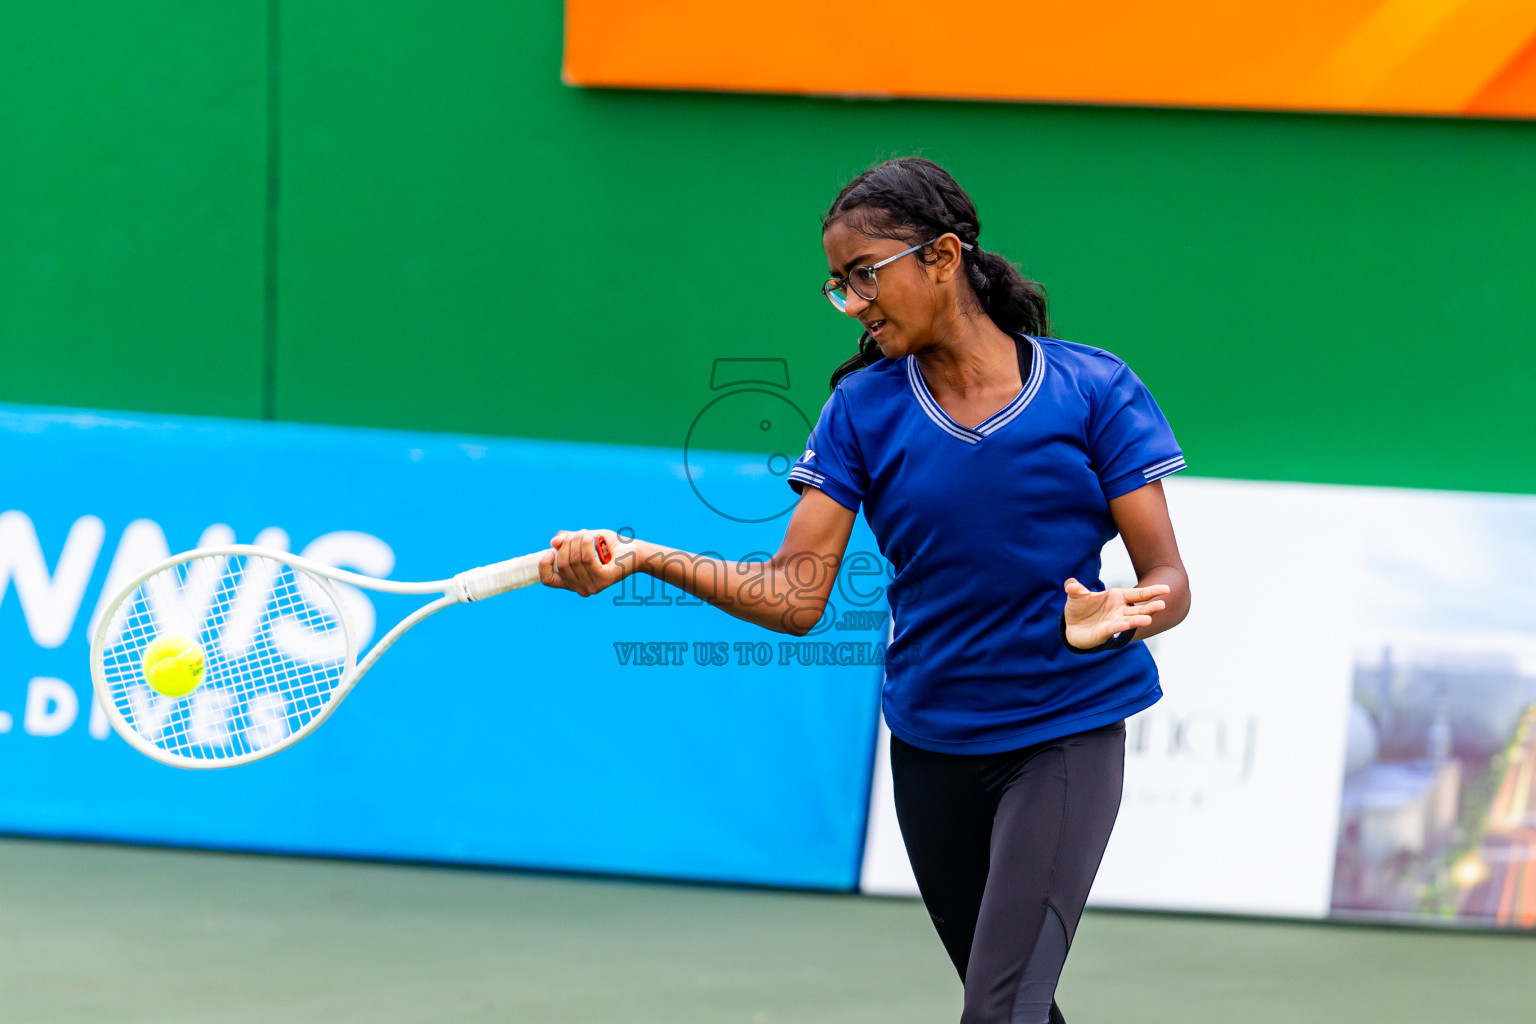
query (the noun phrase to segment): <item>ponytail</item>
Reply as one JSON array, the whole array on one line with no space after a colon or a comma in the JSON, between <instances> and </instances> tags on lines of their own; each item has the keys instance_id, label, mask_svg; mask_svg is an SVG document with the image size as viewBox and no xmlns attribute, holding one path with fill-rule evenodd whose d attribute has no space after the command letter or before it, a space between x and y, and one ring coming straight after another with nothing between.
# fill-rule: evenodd
<instances>
[{"instance_id":1,"label":"ponytail","mask_svg":"<svg viewBox=\"0 0 1536 1024\"><path fill-rule=\"evenodd\" d=\"M961 250L966 279L981 309L1003 330L1032 335L1044 335L1050 332L1047 299L1043 286L1023 276L1018 268L1000 255L983 251L978 242L980 222L971 198L941 166L923 158L912 157L889 160L857 176L841 190L823 219L823 232L835 221L851 216L859 218L859 229L868 236L896 239L912 244L950 232L971 248ZM882 359L877 343L865 331L858 340L856 353L833 370L830 386L834 389L843 377Z\"/></svg>"},{"instance_id":2,"label":"ponytail","mask_svg":"<svg viewBox=\"0 0 1536 1024\"><path fill-rule=\"evenodd\" d=\"M856 353L844 361L835 368L830 379L830 388L834 391L842 378L860 369L873 365L883 358L877 344L866 330L859 336Z\"/></svg>"},{"instance_id":3,"label":"ponytail","mask_svg":"<svg viewBox=\"0 0 1536 1024\"><path fill-rule=\"evenodd\" d=\"M1024 277L1018 268L1000 255L982 251L979 247L967 254L972 285L984 310L1000 329L1030 335L1044 335L1049 333L1049 319L1046 293L1042 285Z\"/></svg>"}]
</instances>

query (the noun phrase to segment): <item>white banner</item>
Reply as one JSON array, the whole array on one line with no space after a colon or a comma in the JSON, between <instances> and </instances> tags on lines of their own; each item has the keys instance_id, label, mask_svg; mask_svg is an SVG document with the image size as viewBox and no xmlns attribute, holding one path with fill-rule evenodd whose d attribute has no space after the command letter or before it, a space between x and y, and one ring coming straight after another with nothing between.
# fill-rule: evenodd
<instances>
[{"instance_id":1,"label":"white banner","mask_svg":"<svg viewBox=\"0 0 1536 1024\"><path fill-rule=\"evenodd\" d=\"M1120 818L1091 899L1105 906L1322 917L1329 913L1338 840L1347 737L1357 717L1350 701L1359 647L1374 644L1382 586L1373 569L1384 545L1414 553L1433 546L1420 531L1392 529L1410 511L1444 504L1445 495L1373 489L1176 478L1167 481L1167 495L1194 592L1193 611L1183 625L1149 642L1161 670L1165 699L1128 722L1127 776ZM895 819L884 735L875 770L862 882L864 892L916 894ZM1108 586L1132 586L1135 578L1119 540L1106 547L1104 579ZM1438 558L1458 563L1463 554L1441 553Z\"/></svg>"}]
</instances>

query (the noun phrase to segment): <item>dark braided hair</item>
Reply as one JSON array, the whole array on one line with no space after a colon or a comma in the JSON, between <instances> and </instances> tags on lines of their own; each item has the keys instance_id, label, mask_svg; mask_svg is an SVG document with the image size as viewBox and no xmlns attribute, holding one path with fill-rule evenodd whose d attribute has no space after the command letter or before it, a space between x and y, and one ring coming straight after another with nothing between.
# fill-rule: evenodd
<instances>
[{"instance_id":1,"label":"dark braided hair","mask_svg":"<svg viewBox=\"0 0 1536 1024\"><path fill-rule=\"evenodd\" d=\"M1043 286L1022 276L1019 269L998 254L983 251L977 241L981 224L972 200L949 173L932 161L917 156L888 160L860 174L841 189L822 221L823 233L835 222L848 221L866 236L903 241L911 246L951 232L973 248L961 252L966 279L979 307L1002 329L1033 335L1050 333L1046 295ZM859 337L857 353L834 369L830 382L834 390L843 376L882 359L877 343L865 332ZM933 261L926 250L916 254L925 264Z\"/></svg>"}]
</instances>

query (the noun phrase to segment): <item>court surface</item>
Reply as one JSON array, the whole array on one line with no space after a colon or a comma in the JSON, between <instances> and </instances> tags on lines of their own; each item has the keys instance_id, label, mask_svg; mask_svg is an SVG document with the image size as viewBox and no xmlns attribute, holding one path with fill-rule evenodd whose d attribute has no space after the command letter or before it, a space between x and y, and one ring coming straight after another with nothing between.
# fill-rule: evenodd
<instances>
[{"instance_id":1,"label":"court surface","mask_svg":"<svg viewBox=\"0 0 1536 1024\"><path fill-rule=\"evenodd\" d=\"M496 1021L623 1024L714 1022L840 1024L941 1024L958 1018L959 988L919 904L910 901L129 848L5 839L0 842L0 1021L23 1022L282 1022L286 1023ZM1528 988L1536 950L1527 936L1430 932L1089 912L1059 990L1071 1024L1225 1022L1460 1022L1533 1020Z\"/></svg>"}]
</instances>

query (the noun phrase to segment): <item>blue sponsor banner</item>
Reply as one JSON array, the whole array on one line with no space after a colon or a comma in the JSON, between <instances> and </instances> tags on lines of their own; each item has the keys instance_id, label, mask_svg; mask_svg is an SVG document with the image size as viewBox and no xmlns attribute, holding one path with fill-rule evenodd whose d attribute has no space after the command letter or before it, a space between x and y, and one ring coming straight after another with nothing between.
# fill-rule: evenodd
<instances>
[{"instance_id":1,"label":"blue sponsor banner","mask_svg":"<svg viewBox=\"0 0 1536 1024\"><path fill-rule=\"evenodd\" d=\"M864 830L885 624L884 567L861 520L829 611L812 635L800 639L750 626L641 576L590 600L538 587L447 610L407 633L314 736L266 760L232 769L191 773L150 762L111 733L91 697L87 631L107 595L164 554L211 543L268 543L373 576L425 581L546 546L555 528L628 527L647 539L736 558L774 551L786 519L752 523L719 511L773 505L784 480L748 456L654 449L0 406L0 831L331 855L437 860L841 889L854 887ZM377 636L424 600L368 593Z\"/></svg>"}]
</instances>

